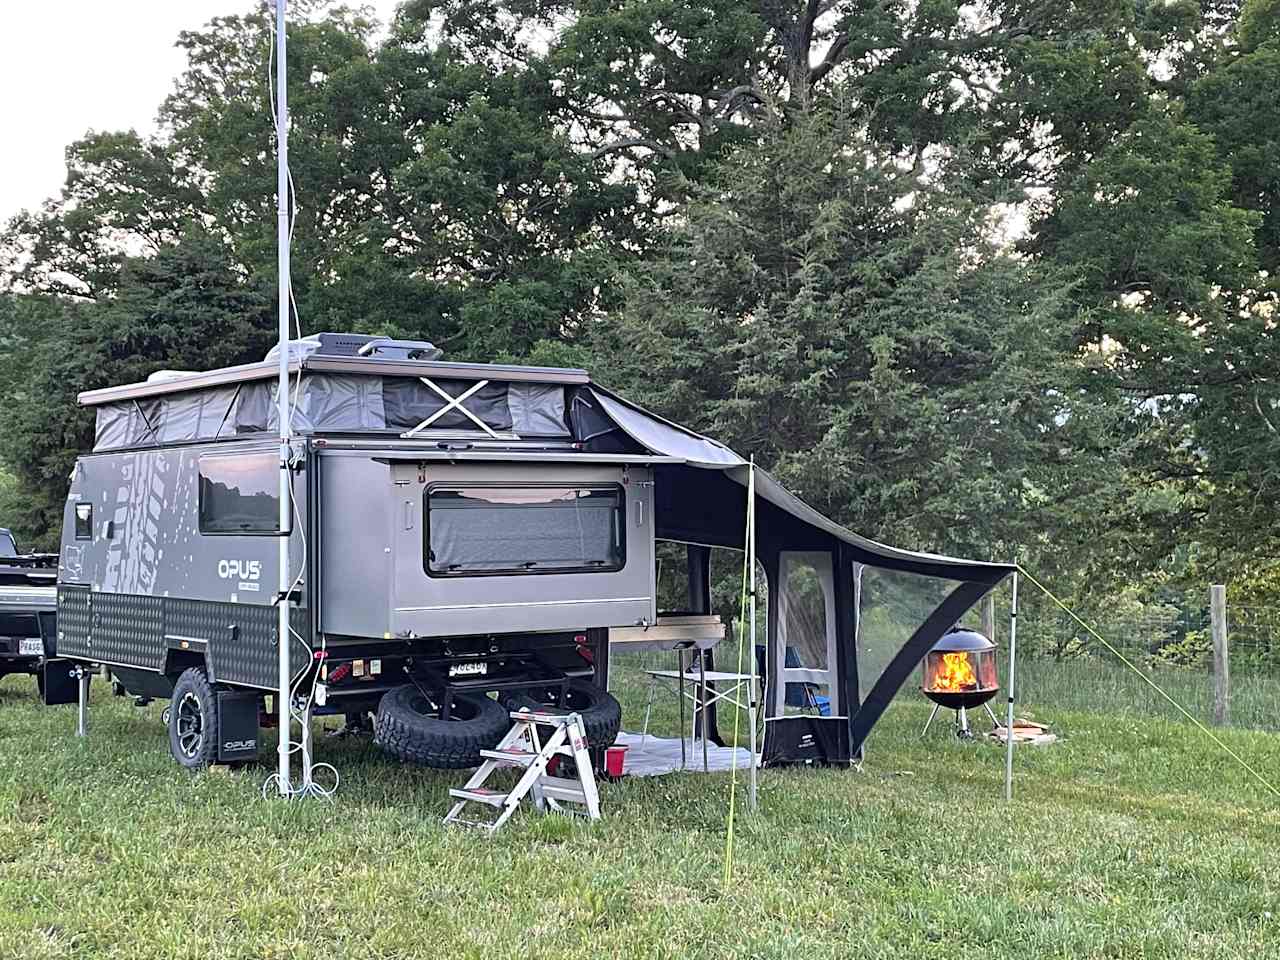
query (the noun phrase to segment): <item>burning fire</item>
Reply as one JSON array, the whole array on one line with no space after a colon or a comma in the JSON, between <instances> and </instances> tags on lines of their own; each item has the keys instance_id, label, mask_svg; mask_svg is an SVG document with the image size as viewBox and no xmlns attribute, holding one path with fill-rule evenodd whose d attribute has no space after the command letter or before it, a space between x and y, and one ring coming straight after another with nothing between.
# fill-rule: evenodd
<instances>
[{"instance_id":1,"label":"burning fire","mask_svg":"<svg viewBox=\"0 0 1280 960\"><path fill-rule=\"evenodd\" d=\"M977 689L979 685L967 652L942 652L940 664L935 670L932 680L931 689L940 692L960 692Z\"/></svg>"}]
</instances>

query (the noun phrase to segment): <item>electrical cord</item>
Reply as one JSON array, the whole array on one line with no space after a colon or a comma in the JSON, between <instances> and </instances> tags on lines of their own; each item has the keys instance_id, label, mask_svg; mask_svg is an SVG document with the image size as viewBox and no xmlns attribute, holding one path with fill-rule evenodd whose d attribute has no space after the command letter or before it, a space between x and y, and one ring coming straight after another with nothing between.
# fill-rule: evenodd
<instances>
[{"instance_id":1,"label":"electrical cord","mask_svg":"<svg viewBox=\"0 0 1280 960\"><path fill-rule=\"evenodd\" d=\"M274 58L276 34L274 22L268 19L269 37L269 48L267 62L267 80L270 114L273 120L272 129L278 138L278 131L275 124L276 116L276 98L274 82ZM294 235L300 206L290 164L286 163L287 194L286 198L290 212L288 228L288 240L291 246ZM288 292L295 335L298 340L302 339L300 317L291 277ZM300 371L294 382L293 394L288 403L289 422L292 423L295 408L297 407L302 378Z\"/></svg>"},{"instance_id":2,"label":"electrical cord","mask_svg":"<svg viewBox=\"0 0 1280 960\"><path fill-rule=\"evenodd\" d=\"M319 670L316 666L316 652L290 624L289 632L308 653L307 665L298 670L292 679L288 694L289 730L281 732L281 736L289 737L286 749L289 756L301 753L305 765L309 757L312 735L309 718L319 682ZM295 787L291 786L287 792L290 797L314 797L320 799L331 800L340 783L340 775L332 763L309 763L309 769L304 769L302 784ZM291 503L294 513L295 523L302 545L302 562L300 572L289 587L289 594L303 581L308 549L303 521L297 505L297 497L291 495ZM261 789L264 798L273 791L280 793L280 777L278 771L265 780ZM315 781L315 773L326 769L333 777L333 783L327 787ZM301 688L309 671L311 675L311 685L304 700L299 705ZM322 636L319 660L327 660L327 642ZM298 724L301 732L299 741L292 740L292 726ZM290 489L292 494L294 481L291 476Z\"/></svg>"}]
</instances>

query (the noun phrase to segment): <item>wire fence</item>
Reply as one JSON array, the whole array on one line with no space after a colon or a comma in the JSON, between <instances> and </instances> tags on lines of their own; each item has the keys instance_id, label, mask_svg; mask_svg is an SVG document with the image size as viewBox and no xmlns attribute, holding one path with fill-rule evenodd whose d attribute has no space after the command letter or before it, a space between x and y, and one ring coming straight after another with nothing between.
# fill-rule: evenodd
<instances>
[{"instance_id":1,"label":"wire fence","mask_svg":"<svg viewBox=\"0 0 1280 960\"><path fill-rule=\"evenodd\" d=\"M1220 685L1214 667L1214 644L1208 587L1198 596L1172 597L1134 611L1122 603L1080 615L1129 661L1201 721L1211 723L1218 719L1233 726L1280 731L1280 606L1228 605L1226 609L1226 647L1228 668ZM1176 710L1117 657L1062 612L1034 598L1019 611L1017 697L1022 710L1051 720L1053 711L1103 712L1118 716L1179 718ZM1007 643L1008 623L1007 596L995 603L996 640Z\"/></svg>"}]
</instances>

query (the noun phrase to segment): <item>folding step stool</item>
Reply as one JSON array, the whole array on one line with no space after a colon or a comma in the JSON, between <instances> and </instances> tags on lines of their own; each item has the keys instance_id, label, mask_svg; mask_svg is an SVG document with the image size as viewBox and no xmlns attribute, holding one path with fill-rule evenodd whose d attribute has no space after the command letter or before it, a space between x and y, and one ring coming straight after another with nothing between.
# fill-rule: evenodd
<instances>
[{"instance_id":1,"label":"folding step stool","mask_svg":"<svg viewBox=\"0 0 1280 960\"><path fill-rule=\"evenodd\" d=\"M480 750L484 761L463 787L450 789L450 796L458 800L444 819L445 824L454 823L494 833L510 818L526 794L532 793L536 808L541 812L552 811L586 816L594 820L600 818L598 793L582 721L577 713L564 714L536 713L525 709L509 714L516 723L493 750ZM509 793L485 787L484 783L494 771L503 768L520 768L526 771ZM465 819L460 815L469 801L500 809L500 814L495 820ZM557 756L572 760L576 770L576 779L547 775L548 763ZM544 744L537 733L540 726L555 728ZM575 809L564 804L580 804L585 810Z\"/></svg>"}]
</instances>

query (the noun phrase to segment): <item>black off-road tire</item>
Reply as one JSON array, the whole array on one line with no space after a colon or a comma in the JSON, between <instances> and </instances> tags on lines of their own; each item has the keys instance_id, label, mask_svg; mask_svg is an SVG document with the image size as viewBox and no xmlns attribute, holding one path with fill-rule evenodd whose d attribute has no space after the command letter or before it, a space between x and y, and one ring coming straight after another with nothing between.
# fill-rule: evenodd
<instances>
[{"instance_id":1,"label":"black off-road tire","mask_svg":"<svg viewBox=\"0 0 1280 960\"><path fill-rule=\"evenodd\" d=\"M542 689L536 688L511 694L504 702L512 712L525 707L542 712L561 713L577 712L582 719L588 743L591 748L603 749L613 744L621 727L622 711L619 701L602 688L585 680L575 679L569 681L565 696L565 706L555 706L559 690L558 686Z\"/></svg>"},{"instance_id":2,"label":"black off-road tire","mask_svg":"<svg viewBox=\"0 0 1280 960\"><path fill-rule=\"evenodd\" d=\"M484 695L455 693L450 705L450 720L440 721L435 708L415 685L407 684L388 691L380 702L374 722L374 743L401 761L443 769L463 769L476 766L483 761L479 751L494 747L513 725L505 708Z\"/></svg>"},{"instance_id":3,"label":"black off-road tire","mask_svg":"<svg viewBox=\"0 0 1280 960\"><path fill-rule=\"evenodd\" d=\"M201 769L216 762L218 754L218 717L216 693L202 668L192 667L182 673L174 686L167 723L171 753L180 765L191 770Z\"/></svg>"}]
</instances>

